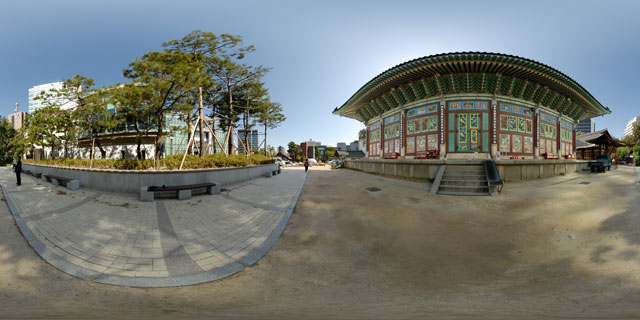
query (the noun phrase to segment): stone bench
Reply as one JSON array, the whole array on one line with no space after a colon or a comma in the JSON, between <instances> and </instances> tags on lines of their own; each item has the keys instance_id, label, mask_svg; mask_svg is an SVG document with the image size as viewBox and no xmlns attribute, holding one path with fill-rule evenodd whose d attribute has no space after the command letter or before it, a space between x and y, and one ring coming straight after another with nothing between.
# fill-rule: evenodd
<instances>
[{"instance_id":1,"label":"stone bench","mask_svg":"<svg viewBox=\"0 0 640 320\"><path fill-rule=\"evenodd\" d=\"M265 172L264 176L267 177L275 176L276 175L281 173L281 169L279 168L276 170Z\"/></svg>"},{"instance_id":2,"label":"stone bench","mask_svg":"<svg viewBox=\"0 0 640 320\"><path fill-rule=\"evenodd\" d=\"M169 186L144 186L140 188L140 201L147 202L151 202L155 200L155 192L175 192L176 196L179 200L183 200L190 199L192 194L192 190L202 188L206 189L206 193L210 195L216 194L220 193L220 188L219 184L215 183L202 183L198 184L185 185Z\"/></svg>"},{"instance_id":3,"label":"stone bench","mask_svg":"<svg viewBox=\"0 0 640 320\"><path fill-rule=\"evenodd\" d=\"M64 185L67 189L72 190L78 190L80 185L78 180L71 179L69 178L51 175L42 175L42 180L46 182L50 182L55 185Z\"/></svg>"}]
</instances>

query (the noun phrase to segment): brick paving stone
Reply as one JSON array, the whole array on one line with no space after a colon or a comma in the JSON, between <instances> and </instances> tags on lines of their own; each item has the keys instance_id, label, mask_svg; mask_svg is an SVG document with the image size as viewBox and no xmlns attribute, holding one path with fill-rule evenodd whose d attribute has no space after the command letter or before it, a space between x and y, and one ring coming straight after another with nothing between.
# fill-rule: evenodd
<instances>
[{"instance_id":1,"label":"brick paving stone","mask_svg":"<svg viewBox=\"0 0 640 320\"><path fill-rule=\"evenodd\" d=\"M283 174L268 178L261 178L228 187L226 191L218 195L196 195L191 200L181 201L171 199L152 202L139 202L136 195L125 195L102 193L87 189L69 191L61 187L55 187L25 175L21 187L15 186L13 173L0 167L0 183L11 199L16 209L15 215L24 220L24 225L47 250L67 263L95 272L121 277L168 278L213 270L237 261L262 245L283 219L304 178L304 173L299 170L284 170ZM160 216L158 202L164 210Z\"/></svg>"}]
</instances>

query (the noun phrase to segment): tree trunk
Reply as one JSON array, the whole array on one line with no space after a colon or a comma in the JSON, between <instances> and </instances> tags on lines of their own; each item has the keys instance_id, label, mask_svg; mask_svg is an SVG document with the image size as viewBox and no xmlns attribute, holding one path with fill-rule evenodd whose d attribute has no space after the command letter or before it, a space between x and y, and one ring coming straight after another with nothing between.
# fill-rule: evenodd
<instances>
[{"instance_id":1,"label":"tree trunk","mask_svg":"<svg viewBox=\"0 0 640 320\"><path fill-rule=\"evenodd\" d=\"M55 143L52 143L51 146L51 159L54 160L55 160Z\"/></svg>"},{"instance_id":2,"label":"tree trunk","mask_svg":"<svg viewBox=\"0 0 640 320\"><path fill-rule=\"evenodd\" d=\"M245 147L245 152L248 157L250 153L249 140L249 113L249 104L247 99L246 109L245 110L244 123L245 135L244 139Z\"/></svg>"},{"instance_id":3,"label":"tree trunk","mask_svg":"<svg viewBox=\"0 0 640 320\"><path fill-rule=\"evenodd\" d=\"M163 129L162 127L163 123L163 116L159 113L157 122L158 124L158 131L156 137L154 155L154 161L158 161L160 159L161 151L160 147L164 140L162 139Z\"/></svg>"},{"instance_id":4,"label":"tree trunk","mask_svg":"<svg viewBox=\"0 0 640 320\"><path fill-rule=\"evenodd\" d=\"M192 133L191 129L192 127L192 117L191 112L189 112L187 118L188 130L187 137L187 141L190 141ZM188 144L187 148L188 148L187 152L188 154L192 154L193 152L192 146Z\"/></svg>"},{"instance_id":5,"label":"tree trunk","mask_svg":"<svg viewBox=\"0 0 640 320\"><path fill-rule=\"evenodd\" d=\"M227 79L228 98L229 112L228 117L229 115L228 124L229 128L227 129L229 130L228 145L229 155L233 154L233 151L234 147L232 130L231 129L233 125L233 104L232 91L231 80Z\"/></svg>"},{"instance_id":6,"label":"tree trunk","mask_svg":"<svg viewBox=\"0 0 640 320\"><path fill-rule=\"evenodd\" d=\"M265 133L264 144L265 152L265 156L267 156L267 123L266 119L264 123Z\"/></svg>"},{"instance_id":7,"label":"tree trunk","mask_svg":"<svg viewBox=\"0 0 640 320\"><path fill-rule=\"evenodd\" d=\"M199 156L202 157L204 156L205 145L204 136L204 127L202 121L204 121L203 104L203 100L202 87L199 87L199 117L198 121L200 138L200 149Z\"/></svg>"},{"instance_id":8,"label":"tree trunk","mask_svg":"<svg viewBox=\"0 0 640 320\"><path fill-rule=\"evenodd\" d=\"M104 149L99 141L96 140L96 143L99 149L101 154L101 158L104 159L106 159L106 150L104 150Z\"/></svg>"},{"instance_id":9,"label":"tree trunk","mask_svg":"<svg viewBox=\"0 0 640 320\"><path fill-rule=\"evenodd\" d=\"M92 142L93 145L95 138L95 136L93 130L93 126L90 126L89 129L90 138ZM92 145L92 148L90 150L90 160L94 159L94 149Z\"/></svg>"}]
</instances>

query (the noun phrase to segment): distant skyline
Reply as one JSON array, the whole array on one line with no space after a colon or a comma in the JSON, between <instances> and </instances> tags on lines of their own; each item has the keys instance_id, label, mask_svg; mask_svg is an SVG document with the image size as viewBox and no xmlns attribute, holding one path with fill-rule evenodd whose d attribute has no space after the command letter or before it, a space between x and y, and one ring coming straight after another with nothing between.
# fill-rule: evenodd
<instances>
[{"instance_id":1,"label":"distant skyline","mask_svg":"<svg viewBox=\"0 0 640 320\"><path fill-rule=\"evenodd\" d=\"M196 29L220 34L227 33L239 35L257 50L246 59L248 63L273 68L265 79L273 100L282 104L287 120L281 127L268 132L268 142L275 147L312 139L331 146L356 140L363 123L333 115L334 108L340 106L373 77L394 66L419 57L440 53L462 51L483 51L510 54L535 60L561 71L579 83L604 105L612 109L612 114L595 118L597 129L607 128L614 136L621 137L628 120L640 114L636 93L640 85L639 43L637 33L640 28L640 1L539 1L533 2L497 1L458 1L450 3L423 1L158 1L16 1L0 0L0 41L4 44L0 56L0 115L12 114L17 101L21 111L28 111L28 88L81 74L94 78L98 86L125 82L121 72L131 61L149 51L160 50L163 42L180 38Z\"/></svg>"}]
</instances>

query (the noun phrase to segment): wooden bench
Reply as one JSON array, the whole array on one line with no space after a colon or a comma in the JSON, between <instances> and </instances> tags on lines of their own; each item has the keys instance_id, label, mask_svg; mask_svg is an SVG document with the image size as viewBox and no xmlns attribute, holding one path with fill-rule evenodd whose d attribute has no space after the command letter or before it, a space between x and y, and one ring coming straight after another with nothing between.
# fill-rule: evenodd
<instances>
[{"instance_id":1,"label":"wooden bench","mask_svg":"<svg viewBox=\"0 0 640 320\"><path fill-rule=\"evenodd\" d=\"M72 190L78 190L79 188L79 180L70 179L70 178L63 177L52 175L42 175L42 180L46 182L50 182L55 185L64 185L67 189Z\"/></svg>"},{"instance_id":2,"label":"wooden bench","mask_svg":"<svg viewBox=\"0 0 640 320\"><path fill-rule=\"evenodd\" d=\"M198 184L183 185L171 186L144 186L140 188L140 200L144 202L150 202L154 201L156 192L175 192L178 199L183 200L190 199L192 194L192 190L202 188L206 189L206 193L210 195L216 194L220 193L220 188L219 184L213 183L200 183Z\"/></svg>"},{"instance_id":3,"label":"wooden bench","mask_svg":"<svg viewBox=\"0 0 640 320\"><path fill-rule=\"evenodd\" d=\"M544 156L545 159L560 159L560 158L559 154L555 153L545 153Z\"/></svg>"},{"instance_id":4,"label":"wooden bench","mask_svg":"<svg viewBox=\"0 0 640 320\"><path fill-rule=\"evenodd\" d=\"M416 154L415 159L439 159L439 155L437 150L428 150L426 151L418 151Z\"/></svg>"},{"instance_id":5,"label":"wooden bench","mask_svg":"<svg viewBox=\"0 0 640 320\"><path fill-rule=\"evenodd\" d=\"M386 159L397 159L399 155L399 153L395 152L391 154L384 154L383 158Z\"/></svg>"}]
</instances>

